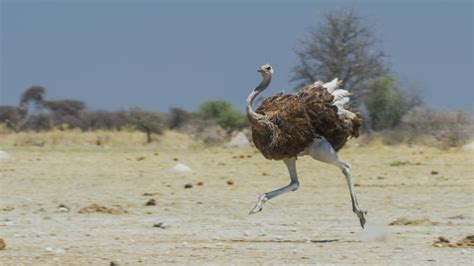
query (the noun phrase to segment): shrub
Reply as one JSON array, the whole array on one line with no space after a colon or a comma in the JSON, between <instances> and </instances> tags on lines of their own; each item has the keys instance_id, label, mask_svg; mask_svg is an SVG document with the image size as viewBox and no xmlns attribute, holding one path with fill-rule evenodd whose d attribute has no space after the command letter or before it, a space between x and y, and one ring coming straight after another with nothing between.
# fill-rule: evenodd
<instances>
[{"instance_id":1,"label":"shrub","mask_svg":"<svg viewBox=\"0 0 474 266\"><path fill-rule=\"evenodd\" d=\"M396 88L395 79L391 77L383 77L376 80L370 88L368 93L365 98L365 104L369 112L372 128L376 131L395 128L400 122L403 116L411 107L408 101L400 90Z\"/></svg>"},{"instance_id":2,"label":"shrub","mask_svg":"<svg viewBox=\"0 0 474 266\"><path fill-rule=\"evenodd\" d=\"M126 123L125 116L123 112L96 111L95 111L85 111L80 113L80 117L82 121L82 125L81 129L84 130L101 130L99 129L112 130L121 129Z\"/></svg>"},{"instance_id":3,"label":"shrub","mask_svg":"<svg viewBox=\"0 0 474 266\"><path fill-rule=\"evenodd\" d=\"M408 112L402 119L401 129L413 140L422 137L431 137L437 141L439 145L444 148L461 146L469 141L473 136L474 123L472 117L467 112L461 111L439 111L426 107L417 107Z\"/></svg>"},{"instance_id":4,"label":"shrub","mask_svg":"<svg viewBox=\"0 0 474 266\"><path fill-rule=\"evenodd\" d=\"M242 114L229 103L225 101L208 101L201 104L198 110L195 115L201 119L214 121L219 125L224 128L230 129L234 129L243 126L244 120Z\"/></svg>"},{"instance_id":5,"label":"shrub","mask_svg":"<svg viewBox=\"0 0 474 266\"><path fill-rule=\"evenodd\" d=\"M228 133L220 126L216 122L209 120L195 119L191 119L180 128L180 131L192 136L192 137L201 141L208 145L213 145L220 144L228 138Z\"/></svg>"},{"instance_id":6,"label":"shrub","mask_svg":"<svg viewBox=\"0 0 474 266\"><path fill-rule=\"evenodd\" d=\"M28 120L21 126L20 130L29 131L45 131L49 130L53 128L52 125L50 117L46 114L36 114L38 115L33 115L29 116Z\"/></svg>"},{"instance_id":7,"label":"shrub","mask_svg":"<svg viewBox=\"0 0 474 266\"><path fill-rule=\"evenodd\" d=\"M126 123L138 130L146 133L147 137L147 143L151 143L151 134L153 133L157 134L161 134L163 130L164 126L164 120L163 116L159 113L146 110L139 107L134 107L124 111L124 115Z\"/></svg>"},{"instance_id":8,"label":"shrub","mask_svg":"<svg viewBox=\"0 0 474 266\"><path fill-rule=\"evenodd\" d=\"M191 119L191 114L185 110L180 108L172 107L169 112L167 122L169 128L172 129L178 128L182 126Z\"/></svg>"}]
</instances>

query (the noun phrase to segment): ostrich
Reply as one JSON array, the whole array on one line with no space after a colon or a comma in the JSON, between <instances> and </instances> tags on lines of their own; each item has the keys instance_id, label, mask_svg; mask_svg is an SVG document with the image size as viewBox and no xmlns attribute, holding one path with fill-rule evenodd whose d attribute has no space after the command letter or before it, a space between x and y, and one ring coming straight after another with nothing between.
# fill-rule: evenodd
<instances>
[{"instance_id":1,"label":"ostrich","mask_svg":"<svg viewBox=\"0 0 474 266\"><path fill-rule=\"evenodd\" d=\"M304 87L295 94L285 94L281 93L264 99L260 107L254 112L252 105L255 98L268 87L271 81L273 70L272 65L264 64L257 71L262 75L262 81L249 95L246 102L247 116L252 128L253 142L266 159L282 160L288 169L291 180L289 185L260 195L255 206L248 214L253 214L261 211L265 202L284 193L297 190L299 186L296 168L296 156L308 155L319 161L337 166L344 174L349 188L353 211L359 218L361 227L364 228L367 212L360 207L357 198L352 180L350 164L340 159L337 153L344 145L349 137L358 137L358 132L362 122L360 113L345 109L345 105L349 100L350 92L337 88L342 82L336 79L324 84L320 81Z\"/></svg>"}]
</instances>

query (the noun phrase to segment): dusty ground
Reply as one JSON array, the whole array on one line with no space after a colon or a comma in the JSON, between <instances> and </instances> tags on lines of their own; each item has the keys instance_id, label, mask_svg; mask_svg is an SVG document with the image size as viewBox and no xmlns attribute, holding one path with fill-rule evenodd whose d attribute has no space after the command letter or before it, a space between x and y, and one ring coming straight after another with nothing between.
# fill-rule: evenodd
<instances>
[{"instance_id":1,"label":"dusty ground","mask_svg":"<svg viewBox=\"0 0 474 266\"><path fill-rule=\"evenodd\" d=\"M442 235L454 242L474 233L474 190L473 152L457 150L445 151L423 147L390 146L375 145L359 147L353 142L339 154L352 164L360 202L368 211L368 230L362 231L356 217L351 211L349 194L342 174L335 168L304 157L297 161L301 184L300 189L268 202L261 213L251 216L247 215L259 194L285 184L290 180L282 162L267 161L254 149L204 148L198 145L180 143L168 135L158 144L121 147L104 147L89 145L13 146L13 140L4 139L0 148L8 153L9 158L0 160L0 235L7 247L0 251L0 264L108 265L112 261L127 265L166 263L193 264L370 264L414 264L467 265L473 262L474 248L433 247L433 241ZM95 203L112 213L78 213L81 209ZM169 169L179 162L195 169L194 173L173 172ZM424 221L406 225L387 225L401 218ZM152 197L157 206L144 206ZM185 184L192 184L192 188L184 189ZM161 227L152 226L161 223Z\"/></svg>"}]
</instances>

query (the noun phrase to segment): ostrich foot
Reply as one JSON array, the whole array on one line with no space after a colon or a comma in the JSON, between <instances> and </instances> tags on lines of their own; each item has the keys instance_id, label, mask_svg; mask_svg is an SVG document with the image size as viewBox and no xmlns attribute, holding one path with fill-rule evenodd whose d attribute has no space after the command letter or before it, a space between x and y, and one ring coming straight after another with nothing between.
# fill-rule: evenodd
<instances>
[{"instance_id":1,"label":"ostrich foot","mask_svg":"<svg viewBox=\"0 0 474 266\"><path fill-rule=\"evenodd\" d=\"M257 202L255 206L249 213L249 215L252 214L254 214L261 211L263 207L263 205L268 199L265 194L263 194L259 196Z\"/></svg>"},{"instance_id":2,"label":"ostrich foot","mask_svg":"<svg viewBox=\"0 0 474 266\"><path fill-rule=\"evenodd\" d=\"M367 215L367 211L365 210L357 209L359 210L354 210L354 212L358 217L359 218L361 227L364 228L364 227L366 223L366 218L365 216Z\"/></svg>"}]
</instances>

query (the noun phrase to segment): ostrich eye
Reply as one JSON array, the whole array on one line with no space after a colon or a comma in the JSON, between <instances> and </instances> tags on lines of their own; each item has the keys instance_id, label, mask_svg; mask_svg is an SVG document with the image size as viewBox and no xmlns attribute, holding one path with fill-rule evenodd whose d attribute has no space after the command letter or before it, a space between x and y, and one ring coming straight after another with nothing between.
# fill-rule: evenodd
<instances>
[{"instance_id":1,"label":"ostrich eye","mask_svg":"<svg viewBox=\"0 0 474 266\"><path fill-rule=\"evenodd\" d=\"M266 67L266 70L271 70L271 67Z\"/></svg>"}]
</instances>

